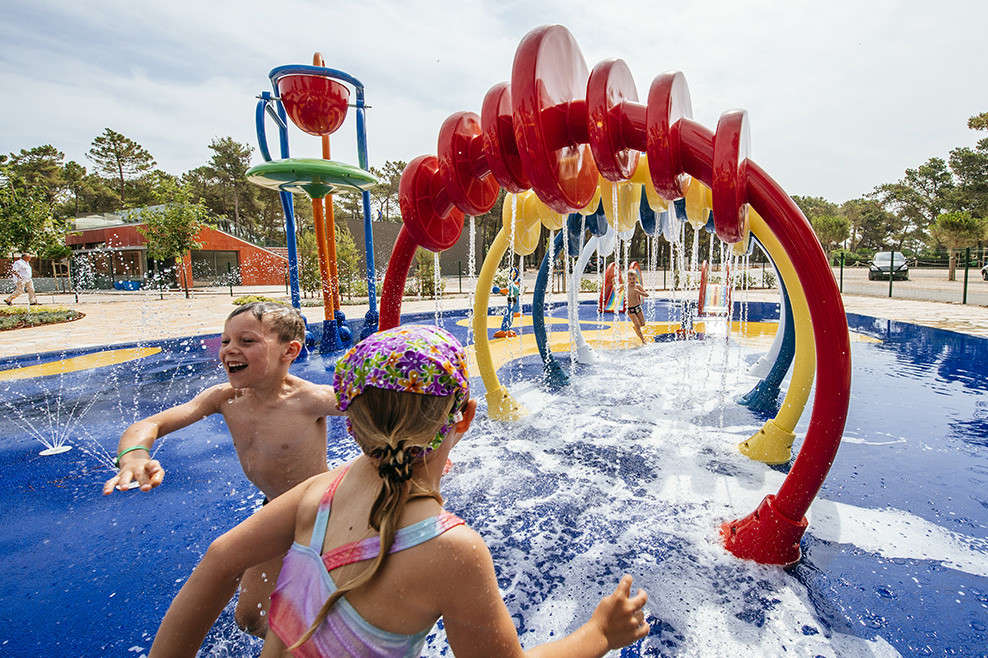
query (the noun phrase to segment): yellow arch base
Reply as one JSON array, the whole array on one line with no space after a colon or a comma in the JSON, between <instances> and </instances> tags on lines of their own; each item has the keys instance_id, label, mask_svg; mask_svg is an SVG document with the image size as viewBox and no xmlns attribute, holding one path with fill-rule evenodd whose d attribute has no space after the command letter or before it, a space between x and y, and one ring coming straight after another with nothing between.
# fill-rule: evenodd
<instances>
[{"instance_id":1,"label":"yellow arch base","mask_svg":"<svg viewBox=\"0 0 988 658\"><path fill-rule=\"evenodd\" d=\"M146 357L160 352L162 348L127 348L98 352L36 365L0 371L0 381L9 381L63 374L112 365Z\"/></svg>"},{"instance_id":2,"label":"yellow arch base","mask_svg":"<svg viewBox=\"0 0 988 658\"><path fill-rule=\"evenodd\" d=\"M740 452L752 459L768 464L784 464L789 462L791 458L791 448L795 438L795 433L786 430L776 424L774 420L769 420L754 436L738 445Z\"/></svg>"},{"instance_id":3,"label":"yellow arch base","mask_svg":"<svg viewBox=\"0 0 988 658\"><path fill-rule=\"evenodd\" d=\"M502 384L497 389L486 392L485 397L488 407L488 415L496 420L509 421L518 420L528 415L528 410L513 398L508 391Z\"/></svg>"},{"instance_id":4,"label":"yellow arch base","mask_svg":"<svg viewBox=\"0 0 988 658\"><path fill-rule=\"evenodd\" d=\"M509 245L509 235L503 225L488 251L477 280L474 308L474 337L477 362L486 391L489 417L496 420L516 420L528 415L528 411L521 404L514 400L498 379L491 352L487 329L487 312L493 280L499 263Z\"/></svg>"}]
</instances>

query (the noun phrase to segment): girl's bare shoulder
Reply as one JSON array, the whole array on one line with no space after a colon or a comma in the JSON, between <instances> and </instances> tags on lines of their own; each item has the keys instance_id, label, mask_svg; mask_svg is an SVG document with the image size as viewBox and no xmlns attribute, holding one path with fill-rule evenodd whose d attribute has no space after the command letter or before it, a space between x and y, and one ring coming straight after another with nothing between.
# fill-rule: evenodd
<instances>
[{"instance_id":1,"label":"girl's bare shoulder","mask_svg":"<svg viewBox=\"0 0 988 658\"><path fill-rule=\"evenodd\" d=\"M479 569L484 570L492 561L489 549L480 534L465 524L461 524L447 531L436 538L433 554L443 565L446 570L459 568L471 571Z\"/></svg>"}]
</instances>

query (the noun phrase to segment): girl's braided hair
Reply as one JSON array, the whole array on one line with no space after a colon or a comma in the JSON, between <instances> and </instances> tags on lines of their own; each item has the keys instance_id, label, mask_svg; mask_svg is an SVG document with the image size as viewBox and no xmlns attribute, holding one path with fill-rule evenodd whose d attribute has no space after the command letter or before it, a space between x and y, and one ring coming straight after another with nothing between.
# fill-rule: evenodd
<instances>
[{"instance_id":1,"label":"girl's braided hair","mask_svg":"<svg viewBox=\"0 0 988 658\"><path fill-rule=\"evenodd\" d=\"M308 640L339 600L347 593L369 582L378 572L386 560L394 540L397 524L408 501L421 497L432 497L442 504L442 498L437 491L424 489L411 481L417 458L427 452L427 447L450 417L455 395L434 396L369 387L351 400L347 410L352 434L367 456L377 460L382 486L371 508L369 523L380 534L380 552L364 571L337 589L327 600L309 629L289 650L293 650Z\"/></svg>"}]
</instances>

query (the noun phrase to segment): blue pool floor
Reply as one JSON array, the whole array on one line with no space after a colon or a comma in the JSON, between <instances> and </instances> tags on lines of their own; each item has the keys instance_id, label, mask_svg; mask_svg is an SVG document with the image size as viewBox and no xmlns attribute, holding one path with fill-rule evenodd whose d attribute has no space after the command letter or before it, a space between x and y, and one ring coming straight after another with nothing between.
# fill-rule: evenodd
<instances>
[{"instance_id":1,"label":"blue pool floor","mask_svg":"<svg viewBox=\"0 0 988 658\"><path fill-rule=\"evenodd\" d=\"M745 514L780 482L787 469L751 463L733 448L771 417L739 406L719 388L721 381L746 385L742 371L760 352L734 344L711 358L708 346L668 343L609 356L610 364L575 368L572 390L548 391L540 386L541 362L526 355L500 369L501 380L534 414L511 428L482 418L454 454L454 469L444 484L448 507L484 535L499 568L499 583L526 647L574 629L625 571L653 594L648 610L653 634L621 655L911 655L986 655L988 629L988 339L851 314L853 372L851 405L841 450L811 512L800 563L788 571L742 563L724 553L716 539L716 521ZM0 459L4 579L0 579L0 656L139 656L147 652L161 616L211 540L256 510L262 497L243 476L222 418L211 417L158 442L156 454L167 470L166 483L151 493L100 494L121 432L131 423L225 379L216 359L217 335L154 343L162 352L140 360L60 375L1 382ZM237 632L227 611L207 641L205 655L256 655L260 645ZM53 424L69 428L70 452L43 458L33 433ZM334 465L357 456L341 422L330 422L328 461ZM329 382L335 356L310 355L292 371L312 381ZM50 353L0 361L0 372L77 355ZM747 322L776 321L778 305L753 303L743 312ZM443 324L465 341L469 333L463 318L449 314ZM428 643L426 655L446 655L441 628ZM598 317L593 307L582 306L580 319L591 329ZM810 409L796 431L798 448ZM674 312L660 305L656 321Z\"/></svg>"}]
</instances>

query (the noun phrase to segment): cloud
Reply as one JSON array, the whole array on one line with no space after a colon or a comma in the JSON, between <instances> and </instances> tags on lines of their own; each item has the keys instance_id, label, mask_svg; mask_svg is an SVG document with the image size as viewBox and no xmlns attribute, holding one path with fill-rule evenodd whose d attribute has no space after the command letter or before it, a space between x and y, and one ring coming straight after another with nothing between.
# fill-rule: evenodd
<instances>
[{"instance_id":1,"label":"cloud","mask_svg":"<svg viewBox=\"0 0 988 658\"><path fill-rule=\"evenodd\" d=\"M225 135L256 146L253 123L255 96L269 87L267 72L279 64L310 63L313 51L322 51L328 66L351 73L367 86L369 155L373 165L435 151L438 129L445 117L461 109L479 112L485 92L495 83L509 79L515 50L525 33L542 23L563 23L574 33L589 69L604 58L621 57L629 64L642 99L655 75L672 68L685 72L697 120L712 129L725 109L746 108L752 125L752 156L791 193L845 200L902 177L904 170L976 142L977 135L966 128L966 117L988 110L988 89L982 83L981 28L988 18L988 5L972 0L933 5L918 0L820 3L764 0L668 3L634 0L609 5L583 0L370 1L358 3L328 3L303 0L140 3L106 0L77 3L14 0L6 3L0 69L8 96L0 132L0 153L51 143L80 163L93 138L108 126L143 144L166 170L177 174L206 162L210 139ZM353 117L333 138L334 158L356 163ZM293 132L293 148L297 154L318 155L318 141Z\"/></svg>"}]
</instances>

